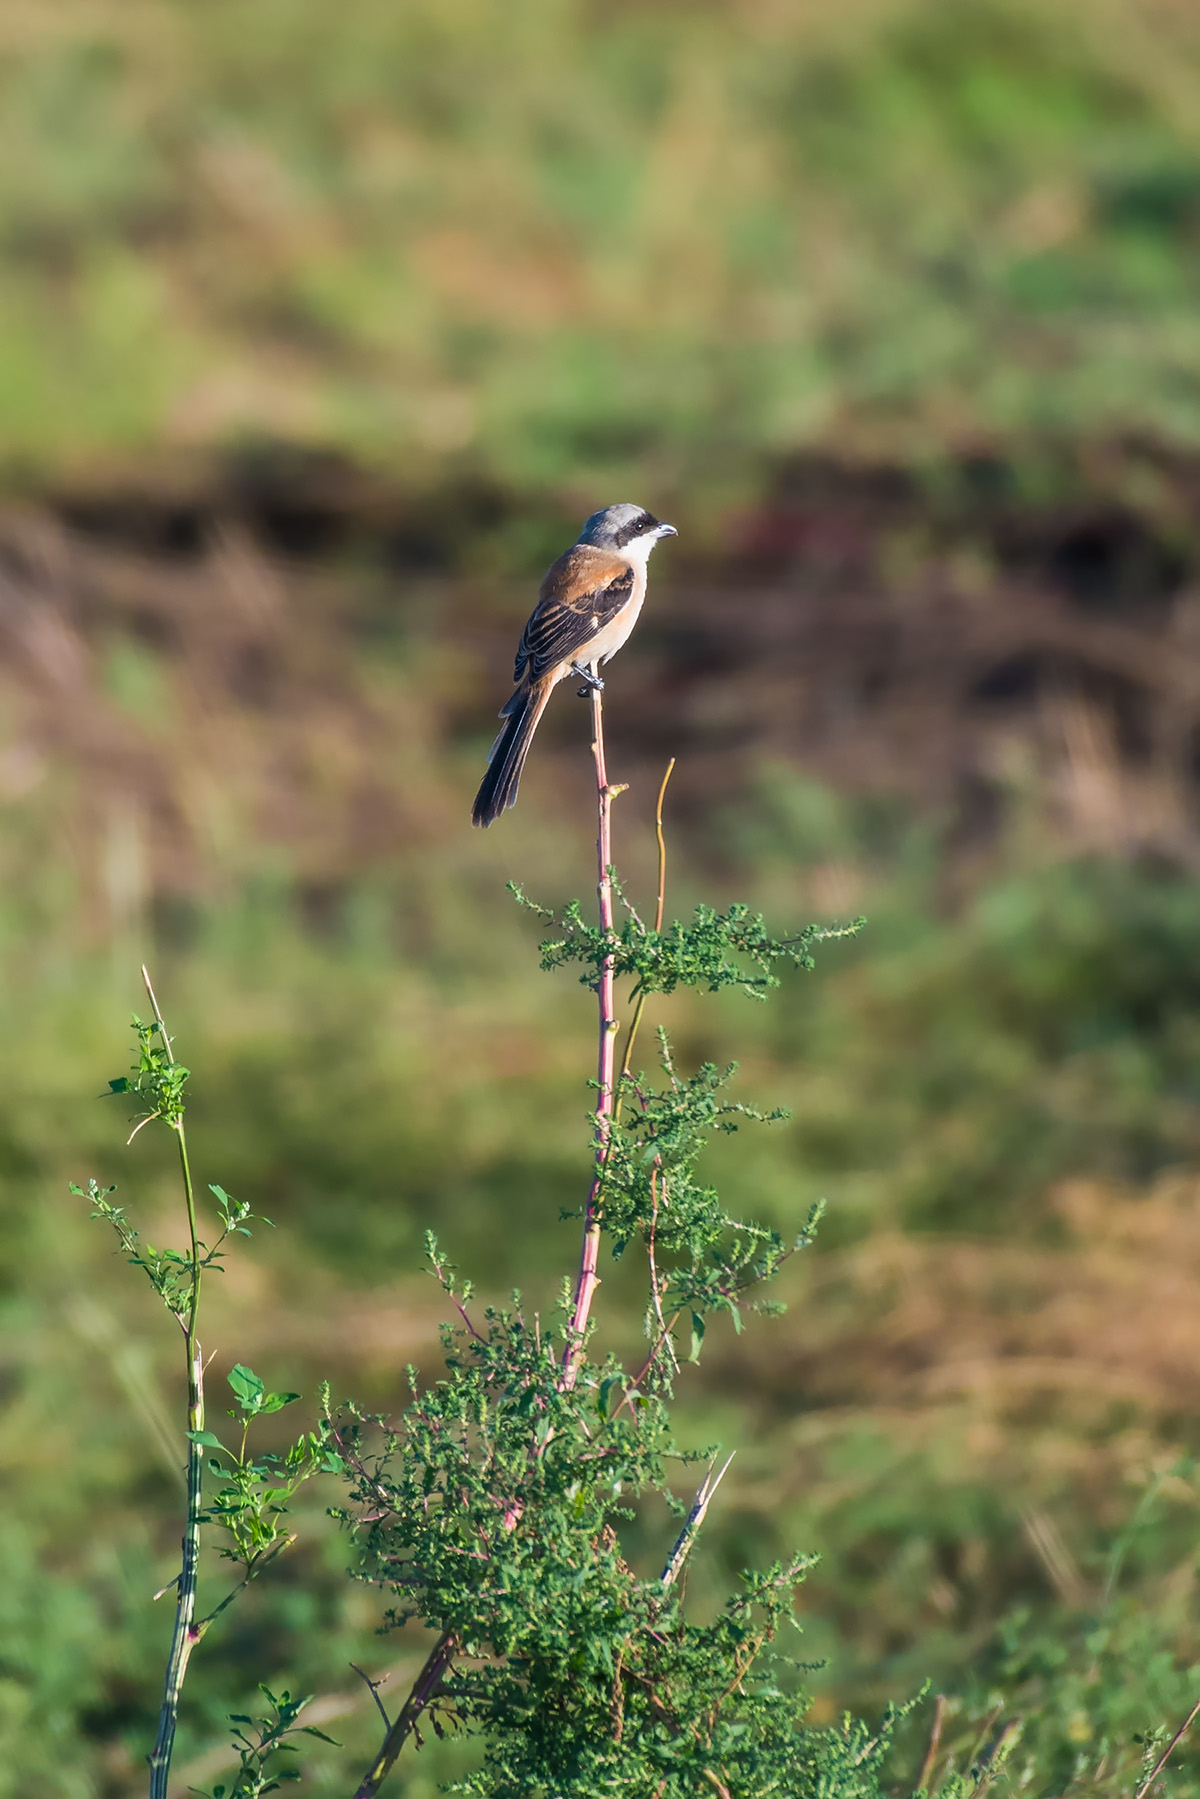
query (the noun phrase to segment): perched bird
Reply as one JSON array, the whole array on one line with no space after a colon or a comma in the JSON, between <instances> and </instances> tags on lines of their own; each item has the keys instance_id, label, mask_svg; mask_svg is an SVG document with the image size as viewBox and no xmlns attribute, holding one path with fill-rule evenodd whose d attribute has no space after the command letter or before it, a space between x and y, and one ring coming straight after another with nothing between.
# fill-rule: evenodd
<instances>
[{"instance_id":1,"label":"perched bird","mask_svg":"<svg viewBox=\"0 0 1200 1799\"><path fill-rule=\"evenodd\" d=\"M473 823L485 827L516 801L519 781L532 738L554 687L571 674L580 677L588 688L603 689L597 669L620 649L634 629L646 593L648 557L657 542L678 532L635 504L619 503L598 511L587 520L575 545L555 562L543 580L537 604L522 634L515 661L516 690L499 714L506 721L490 750L488 767L473 806Z\"/></svg>"}]
</instances>

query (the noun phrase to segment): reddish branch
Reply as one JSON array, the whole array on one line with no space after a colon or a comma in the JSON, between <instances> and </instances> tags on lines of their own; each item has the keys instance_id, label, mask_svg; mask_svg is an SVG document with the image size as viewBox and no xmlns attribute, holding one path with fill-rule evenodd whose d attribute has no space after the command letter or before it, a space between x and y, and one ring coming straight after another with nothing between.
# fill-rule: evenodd
<instances>
[{"instance_id":1,"label":"reddish branch","mask_svg":"<svg viewBox=\"0 0 1200 1799\"><path fill-rule=\"evenodd\" d=\"M600 1199L604 1168L608 1151L615 1096L615 1052L618 1024L614 1014L614 961L611 954L604 958L596 986L599 1018L595 1169L585 1212L583 1241L563 1369L563 1387L571 1387L577 1379L593 1297L599 1283ZM611 808L613 799L626 788L610 785L607 776L600 691L592 690L591 699L598 824L597 848L599 917L602 931L610 938L614 932L611 837Z\"/></svg>"},{"instance_id":2,"label":"reddish branch","mask_svg":"<svg viewBox=\"0 0 1200 1799\"><path fill-rule=\"evenodd\" d=\"M434 1698L457 1648L456 1638L450 1633L445 1633L436 1642L413 1686L403 1708L389 1729L375 1762L356 1790L354 1799L372 1799L394 1764L405 1742L418 1723L422 1713Z\"/></svg>"}]
</instances>

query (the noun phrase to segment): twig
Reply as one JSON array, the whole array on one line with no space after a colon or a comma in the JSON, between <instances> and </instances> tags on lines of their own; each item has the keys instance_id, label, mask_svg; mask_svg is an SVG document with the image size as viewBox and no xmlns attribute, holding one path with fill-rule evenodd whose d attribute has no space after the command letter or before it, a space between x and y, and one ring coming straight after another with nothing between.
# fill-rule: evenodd
<instances>
[{"instance_id":1,"label":"twig","mask_svg":"<svg viewBox=\"0 0 1200 1799\"><path fill-rule=\"evenodd\" d=\"M666 789L676 764L676 758L672 757L667 766L658 792L656 806L656 834L658 854L658 881L655 926L656 933L661 931L664 915L666 854L663 827L663 806Z\"/></svg>"},{"instance_id":2,"label":"twig","mask_svg":"<svg viewBox=\"0 0 1200 1799\"><path fill-rule=\"evenodd\" d=\"M644 937L646 934L646 927L636 908L624 892L617 889L618 897L621 905L630 916Z\"/></svg>"},{"instance_id":3,"label":"twig","mask_svg":"<svg viewBox=\"0 0 1200 1799\"><path fill-rule=\"evenodd\" d=\"M658 855L658 878L655 929L656 934L661 932L665 905L666 850L663 826L663 806L666 789L677 760L672 757L667 766L658 792L656 804L656 835ZM631 1072L632 1055L646 1001L646 993L639 994L626 1042L621 1073L621 1089ZM619 1115L621 1094L618 1090L616 1111Z\"/></svg>"},{"instance_id":4,"label":"twig","mask_svg":"<svg viewBox=\"0 0 1200 1799\"><path fill-rule=\"evenodd\" d=\"M677 1310L652 1345L650 1353L612 1415L615 1419L625 1404L630 1403L631 1397L639 1388L656 1361L664 1345L664 1341L674 1329L679 1320L681 1313Z\"/></svg>"},{"instance_id":5,"label":"twig","mask_svg":"<svg viewBox=\"0 0 1200 1799\"><path fill-rule=\"evenodd\" d=\"M454 1295L453 1302L463 1321L471 1337L477 1342L485 1343L487 1340L474 1325L465 1307L458 1298Z\"/></svg>"},{"instance_id":6,"label":"twig","mask_svg":"<svg viewBox=\"0 0 1200 1799\"><path fill-rule=\"evenodd\" d=\"M678 1362L662 1311L660 1285L656 1257L656 1233L659 1202L658 1198L661 1173L661 1158L656 1158L651 1174L652 1213L647 1248L651 1288L654 1310L659 1329L659 1343L664 1346L674 1371L678 1370Z\"/></svg>"},{"instance_id":7,"label":"twig","mask_svg":"<svg viewBox=\"0 0 1200 1799\"><path fill-rule=\"evenodd\" d=\"M186 1481L186 1516L182 1547L182 1565L178 1580L176 1614L155 1743L148 1759L150 1771L149 1799L167 1799L169 1774L177 1727L180 1698L191 1655L203 1630L195 1625L202 1510L203 1450L196 1437L205 1427L204 1382L205 1365L197 1331L202 1266L197 1230L195 1200L183 1121L181 1116L170 1123L176 1134L188 1217L191 1267L191 1287L186 1321L180 1320L185 1336L188 1391L188 1427ZM169 1063L174 1064L170 1038L145 965L141 971Z\"/></svg>"},{"instance_id":8,"label":"twig","mask_svg":"<svg viewBox=\"0 0 1200 1799\"><path fill-rule=\"evenodd\" d=\"M1171 1755L1200 1714L1200 1699L1170 1740L1150 1773L1136 1792L1134 1799L1145 1799L1152 1785L1162 1771Z\"/></svg>"},{"instance_id":9,"label":"twig","mask_svg":"<svg viewBox=\"0 0 1200 1799\"><path fill-rule=\"evenodd\" d=\"M614 959L611 953L602 960L596 987L599 1019L595 1170L586 1206L579 1268L563 1364L562 1385L570 1389L577 1378L591 1306L599 1281L600 1195L614 1109L616 1020L614 1016ZM626 788L609 784L606 767L601 692L591 689L592 747L596 780L598 828L597 845L599 918L602 931L610 939L613 934L613 888L611 866L611 809L613 799Z\"/></svg>"},{"instance_id":10,"label":"twig","mask_svg":"<svg viewBox=\"0 0 1200 1799\"><path fill-rule=\"evenodd\" d=\"M391 1731L391 1721L379 1695L379 1689L388 1678L388 1670L377 1680L372 1680L363 1669L351 1661L349 1665L365 1684L383 1720L385 1731Z\"/></svg>"},{"instance_id":11,"label":"twig","mask_svg":"<svg viewBox=\"0 0 1200 1799\"><path fill-rule=\"evenodd\" d=\"M968 1757L969 1765L977 1762L983 1751L985 1745L1000 1716L1003 1709L1003 1702L996 1704L988 1714L983 1726L976 1739Z\"/></svg>"},{"instance_id":12,"label":"twig","mask_svg":"<svg viewBox=\"0 0 1200 1799\"><path fill-rule=\"evenodd\" d=\"M648 1243L649 1270L654 1309L660 1331L659 1346L665 1344L672 1366L678 1366L673 1347L663 1319L656 1259L656 1233L658 1210L658 1177L661 1171L661 1158L656 1156L651 1178L653 1208ZM658 876L654 932L661 932L665 905L666 852L663 826L663 806L666 789L677 760L672 756L667 766L657 794L655 819L658 856ZM626 1084L631 1074L632 1056L646 1001L645 991L638 995L633 1017L627 1037L614 1108L614 1119L619 1118Z\"/></svg>"},{"instance_id":13,"label":"twig","mask_svg":"<svg viewBox=\"0 0 1200 1799\"><path fill-rule=\"evenodd\" d=\"M948 1708L947 1696L939 1693L936 1697L934 1718L929 1743L917 1783L917 1792L928 1792L929 1782L932 1776L940 1746L942 1733Z\"/></svg>"},{"instance_id":14,"label":"twig","mask_svg":"<svg viewBox=\"0 0 1200 1799\"><path fill-rule=\"evenodd\" d=\"M990 1755L987 1764L975 1789L974 1799L983 1799L992 1781L1000 1770L1012 1747L1019 1737L1023 1728L1023 1720L1019 1718L1013 1720L1002 1733Z\"/></svg>"},{"instance_id":15,"label":"twig","mask_svg":"<svg viewBox=\"0 0 1200 1799\"><path fill-rule=\"evenodd\" d=\"M444 1632L431 1650L397 1718L389 1727L378 1756L355 1792L354 1799L372 1799L394 1764L405 1742L417 1724L422 1713L435 1695L457 1648L457 1641L452 1632Z\"/></svg>"},{"instance_id":16,"label":"twig","mask_svg":"<svg viewBox=\"0 0 1200 1799\"><path fill-rule=\"evenodd\" d=\"M703 1522L712 1499L734 1458L732 1452L714 1477L715 1455L709 1466L707 1474L668 1558L661 1576L661 1585L667 1589L674 1583L693 1542Z\"/></svg>"},{"instance_id":17,"label":"twig","mask_svg":"<svg viewBox=\"0 0 1200 1799\"><path fill-rule=\"evenodd\" d=\"M295 1532L281 1537L257 1555L249 1566L244 1576L226 1595L213 1611L195 1623L193 1632L196 1642L200 1640L214 1621L227 1609L247 1586L258 1577L265 1567L298 1541Z\"/></svg>"}]
</instances>

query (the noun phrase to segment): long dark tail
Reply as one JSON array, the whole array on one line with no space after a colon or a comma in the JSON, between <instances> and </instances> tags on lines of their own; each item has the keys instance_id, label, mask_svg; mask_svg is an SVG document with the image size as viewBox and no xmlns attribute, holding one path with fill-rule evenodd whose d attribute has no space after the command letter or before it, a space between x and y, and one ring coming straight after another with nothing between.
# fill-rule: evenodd
<instances>
[{"instance_id":1,"label":"long dark tail","mask_svg":"<svg viewBox=\"0 0 1200 1799\"><path fill-rule=\"evenodd\" d=\"M487 769L474 803L473 824L486 828L504 810L514 805L525 760L536 729L553 688L553 681L544 681L529 688L518 688L501 712L506 721L492 748Z\"/></svg>"}]
</instances>

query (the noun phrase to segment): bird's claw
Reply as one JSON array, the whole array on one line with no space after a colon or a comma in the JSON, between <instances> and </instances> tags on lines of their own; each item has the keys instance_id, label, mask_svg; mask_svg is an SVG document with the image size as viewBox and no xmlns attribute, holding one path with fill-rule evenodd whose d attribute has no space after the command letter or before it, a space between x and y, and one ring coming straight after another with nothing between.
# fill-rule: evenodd
<instances>
[{"instance_id":1,"label":"bird's claw","mask_svg":"<svg viewBox=\"0 0 1200 1799\"><path fill-rule=\"evenodd\" d=\"M571 665L571 672L579 677L584 684L578 691L578 697L588 697L591 692L600 693L604 691L605 682L599 675L591 670L576 663Z\"/></svg>"}]
</instances>

